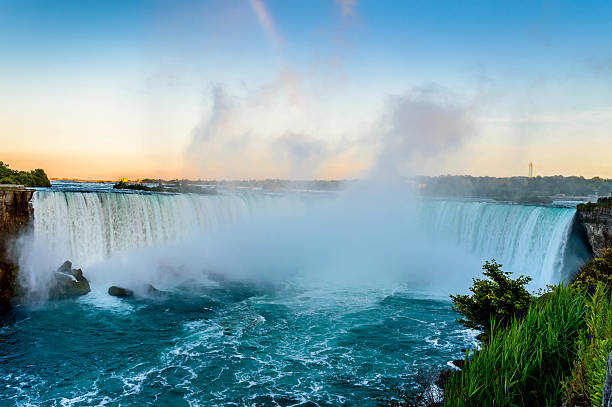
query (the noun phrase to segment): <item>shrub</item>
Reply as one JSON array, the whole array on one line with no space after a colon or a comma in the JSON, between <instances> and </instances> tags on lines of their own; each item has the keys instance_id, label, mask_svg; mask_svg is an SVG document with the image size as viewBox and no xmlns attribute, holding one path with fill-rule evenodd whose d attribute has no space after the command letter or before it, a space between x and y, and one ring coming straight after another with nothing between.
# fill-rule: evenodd
<instances>
[{"instance_id":1,"label":"shrub","mask_svg":"<svg viewBox=\"0 0 612 407\"><path fill-rule=\"evenodd\" d=\"M579 290L587 291L592 294L594 293L599 283L603 284L605 289L609 290L612 289L612 249L604 249L602 252L602 257L592 259L583 266L572 284L573 287Z\"/></svg>"},{"instance_id":2,"label":"shrub","mask_svg":"<svg viewBox=\"0 0 612 407\"><path fill-rule=\"evenodd\" d=\"M576 356L580 331L584 328L583 295L577 294L568 287L561 286L554 288L546 303L536 307L531 307L522 321L514 318L507 328L502 328L493 320L489 339L481 350L475 351L472 359L464 367L460 375L451 376L446 389L445 406L458 407L489 406L556 406L561 405L564 393L561 382L571 374L573 362Z\"/></svg>"},{"instance_id":3,"label":"shrub","mask_svg":"<svg viewBox=\"0 0 612 407\"><path fill-rule=\"evenodd\" d=\"M516 279L510 279L510 273L501 270L501 265L492 260L485 263L483 267L485 279L473 279L473 285L470 289L473 295L451 295L454 310L465 317L457 321L469 328L488 331L492 320L495 320L498 325L504 326L508 324L515 318L525 316L533 298L525 287L532 278L525 276L520 276Z\"/></svg>"}]
</instances>

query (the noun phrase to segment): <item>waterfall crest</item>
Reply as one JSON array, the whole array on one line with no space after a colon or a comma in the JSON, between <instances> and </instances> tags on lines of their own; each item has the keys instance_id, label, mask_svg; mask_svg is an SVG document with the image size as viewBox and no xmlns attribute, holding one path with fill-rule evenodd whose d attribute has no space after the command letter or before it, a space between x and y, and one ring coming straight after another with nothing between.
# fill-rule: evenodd
<instances>
[{"instance_id":1,"label":"waterfall crest","mask_svg":"<svg viewBox=\"0 0 612 407\"><path fill-rule=\"evenodd\" d=\"M34 238L42 243L60 259L72 259L76 264L87 266L107 259L115 252L177 241L200 231L212 232L224 226L247 220L253 216L265 214L276 216L280 213L291 214L318 201L289 194L268 194L263 192L231 193L210 196L192 195L138 194L103 192L81 192L37 191L34 197ZM542 286L562 279L565 253L575 213L575 209L477 202L429 200L415 202L414 228L440 237L455 244L484 259L494 258L511 271L530 275ZM405 222L400 227L410 227Z\"/></svg>"}]
</instances>

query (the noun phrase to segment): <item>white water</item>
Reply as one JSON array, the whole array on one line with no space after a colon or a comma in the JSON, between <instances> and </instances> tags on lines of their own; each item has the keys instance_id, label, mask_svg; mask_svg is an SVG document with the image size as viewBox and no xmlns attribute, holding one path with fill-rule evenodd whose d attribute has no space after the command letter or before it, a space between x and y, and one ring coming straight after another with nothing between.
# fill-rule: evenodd
<instances>
[{"instance_id":1,"label":"white water","mask_svg":"<svg viewBox=\"0 0 612 407\"><path fill-rule=\"evenodd\" d=\"M43 241L49 250L82 266L87 266L106 259L116 252L155 245L164 242L175 242L202 230L213 231L222 226L245 220L254 215L289 210L279 204L279 198L274 195L252 193L205 196L199 195L138 194L102 192L59 192L37 191L33 197L34 216L34 233L37 240ZM301 206L300 199L290 199L293 208ZM288 201L286 196L282 201Z\"/></svg>"},{"instance_id":2,"label":"white water","mask_svg":"<svg viewBox=\"0 0 612 407\"><path fill-rule=\"evenodd\" d=\"M465 246L474 253L485 258L494 258L509 270L533 276L537 285L542 286L561 280L565 250L576 209L551 207L518 205L477 202L437 201L427 204L427 209L422 212L423 222L454 240L457 244Z\"/></svg>"},{"instance_id":3,"label":"white water","mask_svg":"<svg viewBox=\"0 0 612 407\"><path fill-rule=\"evenodd\" d=\"M76 264L103 275L110 268L129 267L123 262L98 271L97 266L120 252L134 252L129 268L143 262L142 257L160 257L157 262L176 261L172 257L197 257L197 265L224 271L231 269L272 269L276 266L292 269L320 269L329 274L343 268L352 272L340 276L345 279L356 278L357 269L365 269L369 274L382 275L380 269L401 273L420 274L419 279L446 280L453 288L449 268L464 273L463 282L468 283L484 260L494 258L507 270L532 276L537 288L560 280L565 249L575 209L454 201L418 201L414 203L388 200L334 199L295 194L268 194L263 192L233 193L211 196L194 195L136 194L101 192L72 192L38 191L32 200L35 214L33 240L37 251L47 253L44 259L25 265L25 269L39 268L46 262L61 264L67 258ZM147 247L159 248L145 253L134 250ZM185 250L170 245L185 241ZM331 201L342 201L331 209ZM31 285L39 277L29 277ZM438 271L428 275L430 268Z\"/></svg>"}]
</instances>

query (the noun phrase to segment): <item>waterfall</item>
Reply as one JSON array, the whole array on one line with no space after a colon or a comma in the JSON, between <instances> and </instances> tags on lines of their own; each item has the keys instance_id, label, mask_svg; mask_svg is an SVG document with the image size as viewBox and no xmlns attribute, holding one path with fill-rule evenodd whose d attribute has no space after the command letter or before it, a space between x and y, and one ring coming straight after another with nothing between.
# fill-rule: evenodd
<instances>
[{"instance_id":1,"label":"waterfall","mask_svg":"<svg viewBox=\"0 0 612 407\"><path fill-rule=\"evenodd\" d=\"M34 215L34 237L62 260L70 259L80 266L87 266L108 258L115 252L150 246L165 242L176 242L202 230L209 233L262 214L278 217L281 213L292 214L321 200L294 194L272 194L261 192L231 192L212 196L185 194L180 195L94 192L37 191L33 197ZM431 200L419 200L416 204L416 218L413 223L392 226L398 229L414 226L415 230L425 231L466 250L484 260L494 258L507 270L533 276L540 286L562 279L566 247L575 213L575 209L476 202ZM334 239L322 245L335 245ZM356 216L355 225L361 220ZM384 235L384 224L380 229Z\"/></svg>"},{"instance_id":2,"label":"waterfall","mask_svg":"<svg viewBox=\"0 0 612 407\"><path fill-rule=\"evenodd\" d=\"M37 240L44 242L49 251L60 254L62 258L72 259L76 264L85 266L106 259L114 252L150 246L160 243L177 241L203 229L210 230L246 219L255 212L262 213L278 209L273 195L261 193L226 194L213 196L186 194L177 195L163 194L144 194L101 192L80 192L36 191L32 202L34 209L34 235Z\"/></svg>"},{"instance_id":3,"label":"waterfall","mask_svg":"<svg viewBox=\"0 0 612 407\"><path fill-rule=\"evenodd\" d=\"M422 221L437 232L445 235L458 244L485 258L493 258L504 265L506 270L531 275L542 286L552 282L561 280L564 276L564 260L566 256L566 246L569 238L576 209L566 208L478 202L443 201L427 202L427 209L422 212Z\"/></svg>"}]
</instances>

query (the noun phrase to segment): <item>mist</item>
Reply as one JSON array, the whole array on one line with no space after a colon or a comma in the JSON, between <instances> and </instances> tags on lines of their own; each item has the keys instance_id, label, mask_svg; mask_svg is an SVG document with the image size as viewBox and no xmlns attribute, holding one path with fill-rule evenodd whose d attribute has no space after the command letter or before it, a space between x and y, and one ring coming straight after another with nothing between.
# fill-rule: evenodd
<instances>
[{"instance_id":1,"label":"mist","mask_svg":"<svg viewBox=\"0 0 612 407\"><path fill-rule=\"evenodd\" d=\"M279 196L275 213L261 213L213 231L200 230L182 241L116 253L108 260L88 266L85 270L94 290L105 291L110 284L124 286L137 291L146 284L152 284L158 288L172 290L223 281L241 281L256 284L295 284L327 288L352 286L389 287L409 286L412 291L444 297L452 290L465 289L470 279L480 268L479 259L464 248L458 248L443 236L429 231L427 225L420 222L414 202L408 193L388 194L353 190L334 197L319 198L300 208L287 210L288 201Z\"/></svg>"},{"instance_id":2,"label":"mist","mask_svg":"<svg viewBox=\"0 0 612 407\"><path fill-rule=\"evenodd\" d=\"M480 259L465 248L461 248L441 234L434 234L418 215L412 186L405 177L413 174L426 162L444 163L445 155L463 145L474 132L470 112L451 91L436 85L416 87L402 94L389 96L381 115L359 137L340 143L310 136L308 132L292 126L275 128L276 132L266 133L256 125L266 129L266 120L280 105L289 104L297 116L304 103L298 80L286 72L277 82L248 93L246 97L233 96L221 85L210 88L211 110L191 133L191 146L185 151L190 163L205 167L227 153L250 164L256 150L267 160L290 163L289 174L297 178L316 173L324 162L356 149L374 151L370 167L363 173L365 180L331 196L310 199L308 205L293 206L283 195L277 197L274 209L252 213L249 217L214 229L198 229L185 238L126 251L114 252L107 260L78 264L84 259L74 259L76 268L82 266L94 289L104 291L109 285L121 285L137 291L146 284L172 289L182 285L210 282L210 277L253 282L276 282L299 281L303 283L328 286L349 285L382 286L408 285L411 289L445 297L452 290L464 289L480 269ZM61 264L65 259L34 238L24 240L28 255L23 258L24 284L37 293L44 292L53 270L49 265Z\"/></svg>"}]
</instances>

